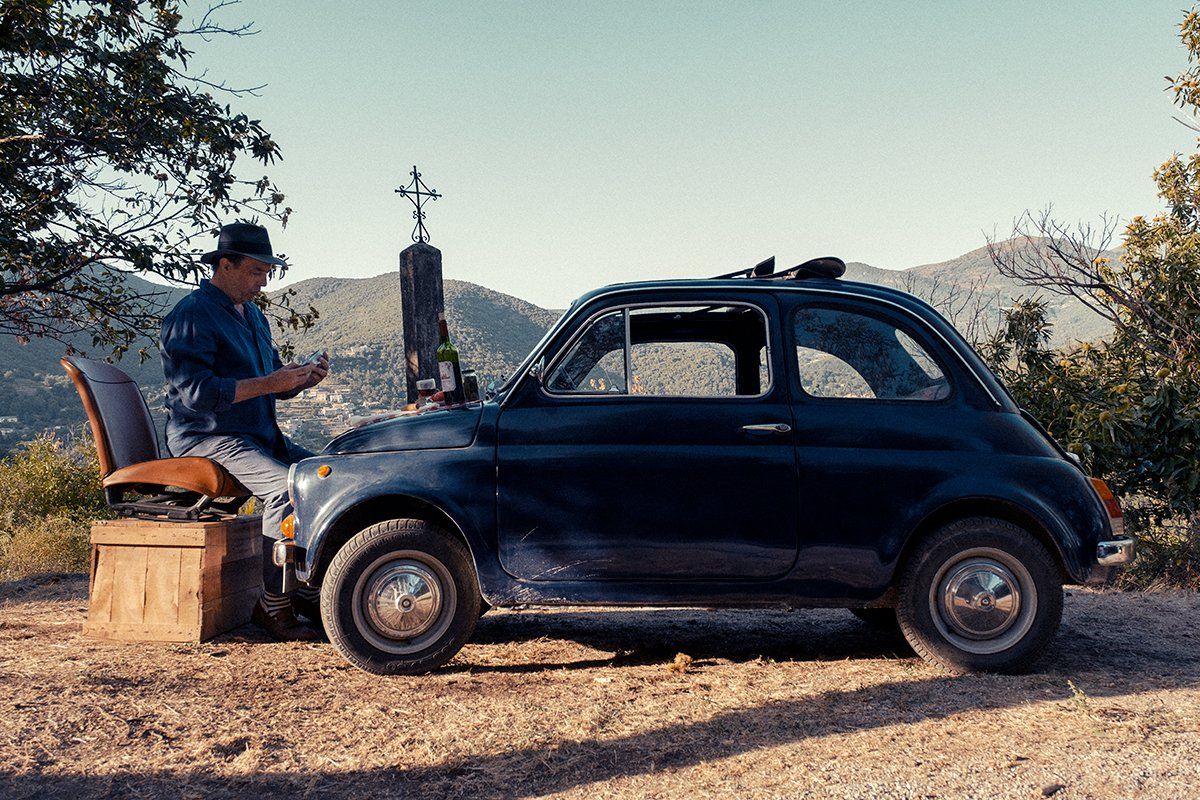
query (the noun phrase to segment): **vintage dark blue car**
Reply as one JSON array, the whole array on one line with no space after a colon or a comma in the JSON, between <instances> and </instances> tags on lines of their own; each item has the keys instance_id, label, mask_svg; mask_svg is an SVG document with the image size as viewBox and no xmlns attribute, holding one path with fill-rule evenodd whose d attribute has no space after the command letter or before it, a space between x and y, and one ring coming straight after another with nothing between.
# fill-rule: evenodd
<instances>
[{"instance_id":1,"label":"vintage dark blue car","mask_svg":"<svg viewBox=\"0 0 1200 800\"><path fill-rule=\"evenodd\" d=\"M355 665L376 673L419 673L444 664L467 641L486 606L568 605L845 607L870 624L897 626L922 658L953 671L1026 669L1057 633L1065 584L1094 583L1133 558L1134 540L1124 534L1120 508L1102 482L1091 479L1014 400L953 326L926 303L898 290L841 280L844 264L827 257L773 275L751 270L711 280L656 281L608 286L580 297L534 349L512 378L485 402L391 419L347 432L292 469L293 535L275 549L294 579L321 587L320 614L331 642Z\"/></svg>"}]
</instances>

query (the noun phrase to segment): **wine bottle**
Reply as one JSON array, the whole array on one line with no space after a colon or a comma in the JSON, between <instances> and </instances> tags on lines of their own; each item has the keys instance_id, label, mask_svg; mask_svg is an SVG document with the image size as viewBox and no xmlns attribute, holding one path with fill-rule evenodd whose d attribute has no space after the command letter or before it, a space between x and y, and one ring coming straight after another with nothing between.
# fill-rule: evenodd
<instances>
[{"instance_id":1,"label":"wine bottle","mask_svg":"<svg viewBox=\"0 0 1200 800\"><path fill-rule=\"evenodd\" d=\"M448 330L448 326L444 314L439 314L438 320L440 341L437 351L437 357L440 381L445 403L450 406L464 403L464 391L458 352L451 340Z\"/></svg>"}]
</instances>

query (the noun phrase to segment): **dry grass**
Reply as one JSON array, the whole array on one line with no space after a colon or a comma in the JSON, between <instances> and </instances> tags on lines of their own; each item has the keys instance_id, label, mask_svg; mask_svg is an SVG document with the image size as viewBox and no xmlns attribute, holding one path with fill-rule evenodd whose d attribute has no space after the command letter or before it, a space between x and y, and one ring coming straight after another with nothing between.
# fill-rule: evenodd
<instances>
[{"instance_id":1,"label":"dry grass","mask_svg":"<svg viewBox=\"0 0 1200 800\"><path fill-rule=\"evenodd\" d=\"M87 569L89 551L89 524L63 516L51 516L32 519L5 532L0 543L0 580L10 580L47 573L76 572Z\"/></svg>"},{"instance_id":2,"label":"dry grass","mask_svg":"<svg viewBox=\"0 0 1200 800\"><path fill-rule=\"evenodd\" d=\"M8 585L0 604L0 797L172 796L214 798L242 795L316 797L782 797L1177 798L1191 795L1200 780L1195 754L1200 744L1200 597L1193 594L1108 594L1074 591L1068 599L1065 628L1039 673L1019 677L946 677L921 664L901 642L876 636L844 612L573 610L493 611L482 619L474 639L447 669L426 677L381 679L352 669L325 644L274 644L247 628L201 646L100 643L80 637L87 587L76 577Z\"/></svg>"},{"instance_id":3,"label":"dry grass","mask_svg":"<svg viewBox=\"0 0 1200 800\"><path fill-rule=\"evenodd\" d=\"M1153 524L1145 523L1134 526L1134 532L1138 539L1138 558L1129 568L1119 573L1117 585L1122 589L1157 591L1173 588L1200 590L1200 518L1182 518L1176 517Z\"/></svg>"}]
</instances>

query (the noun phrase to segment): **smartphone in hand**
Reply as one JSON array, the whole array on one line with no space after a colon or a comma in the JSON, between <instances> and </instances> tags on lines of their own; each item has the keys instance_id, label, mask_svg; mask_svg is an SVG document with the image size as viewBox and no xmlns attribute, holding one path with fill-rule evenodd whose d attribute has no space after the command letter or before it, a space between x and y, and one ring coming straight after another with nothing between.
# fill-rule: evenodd
<instances>
[{"instance_id":1,"label":"smartphone in hand","mask_svg":"<svg viewBox=\"0 0 1200 800\"><path fill-rule=\"evenodd\" d=\"M317 350L300 360L296 362L299 366L301 366L320 363L319 362L325 350Z\"/></svg>"}]
</instances>

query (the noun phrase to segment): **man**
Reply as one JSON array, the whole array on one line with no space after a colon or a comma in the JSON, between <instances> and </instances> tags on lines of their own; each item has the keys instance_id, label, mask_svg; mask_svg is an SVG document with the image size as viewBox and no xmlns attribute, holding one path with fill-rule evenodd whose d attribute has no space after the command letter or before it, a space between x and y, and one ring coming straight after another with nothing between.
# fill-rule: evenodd
<instances>
[{"instance_id":1,"label":"man","mask_svg":"<svg viewBox=\"0 0 1200 800\"><path fill-rule=\"evenodd\" d=\"M204 456L219 463L263 502L263 594L253 613L254 622L281 640L313 640L318 635L297 620L291 597L283 593L283 570L273 564L271 553L273 541L281 536L280 523L292 511L286 488L289 465L313 454L287 440L276 423L275 400L291 398L324 380L330 368L327 353L317 363L283 365L273 344L268 321L252 300L263 290L274 267L286 264L273 253L266 228L253 224L235 223L222 226L216 249L200 259L212 267L212 276L179 302L163 322L160 341L167 391L167 445L173 456Z\"/></svg>"}]
</instances>

